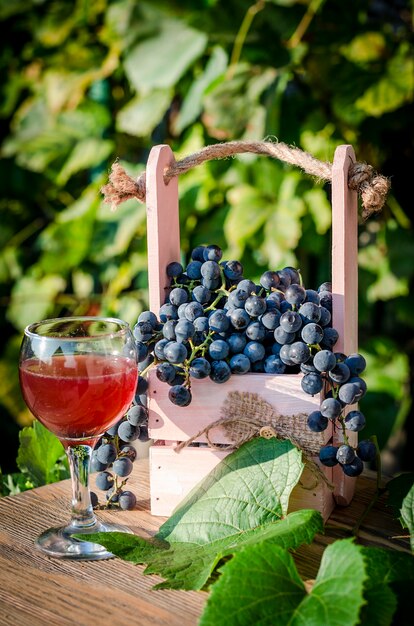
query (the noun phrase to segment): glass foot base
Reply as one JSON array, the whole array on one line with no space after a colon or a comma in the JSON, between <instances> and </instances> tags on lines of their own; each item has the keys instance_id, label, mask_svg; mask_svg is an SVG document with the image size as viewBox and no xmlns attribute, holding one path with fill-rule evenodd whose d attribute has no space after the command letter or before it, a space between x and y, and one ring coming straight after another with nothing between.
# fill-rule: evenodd
<instances>
[{"instance_id":1,"label":"glass foot base","mask_svg":"<svg viewBox=\"0 0 414 626\"><path fill-rule=\"evenodd\" d=\"M99 532L122 532L133 534L129 528L116 524L103 523L96 520L96 523L86 528L81 528L70 525L49 529L40 535L35 543L35 547L50 557L83 560L99 560L112 558L114 555L101 545L91 542L74 538L71 534L84 534L86 539L88 534Z\"/></svg>"}]
</instances>

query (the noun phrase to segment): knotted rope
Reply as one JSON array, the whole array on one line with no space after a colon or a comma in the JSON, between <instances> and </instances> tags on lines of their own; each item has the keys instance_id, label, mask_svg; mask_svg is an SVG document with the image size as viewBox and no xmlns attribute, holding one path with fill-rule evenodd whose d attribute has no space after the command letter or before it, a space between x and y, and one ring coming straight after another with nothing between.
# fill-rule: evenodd
<instances>
[{"instance_id":1,"label":"knotted rope","mask_svg":"<svg viewBox=\"0 0 414 626\"><path fill-rule=\"evenodd\" d=\"M332 166L330 162L320 161L308 153L282 142L262 141L233 141L204 147L199 151L171 164L165 173L165 181L167 185L171 178L182 174L208 160L227 158L236 154L247 153L254 153L271 157L299 167L305 172L316 177L321 180L332 181ZM350 188L358 192L361 197L363 208L362 216L365 220L374 213L381 211L390 187L390 181L384 176L377 174L370 165L358 162L351 165L349 172L348 184ZM114 209L122 202L134 198L141 202L145 202L146 192L145 171L135 180L127 174L119 162L114 162L109 177L110 182L101 189L106 201Z\"/></svg>"},{"instance_id":2,"label":"knotted rope","mask_svg":"<svg viewBox=\"0 0 414 626\"><path fill-rule=\"evenodd\" d=\"M235 450L248 440L258 436L269 438L275 437L283 439L288 439L301 450L309 468L316 478L325 482L329 487L333 488L320 468L311 457L319 453L319 449L324 443L323 434L311 432L306 426L307 415L302 413L294 415L282 415L269 403L256 393L234 391L228 394L221 408L221 416L188 439L178 444L174 449L177 453L188 446L201 436L205 435L209 448ZM216 444L211 440L210 431L218 427L222 429L227 439L231 441L230 445Z\"/></svg>"}]
</instances>

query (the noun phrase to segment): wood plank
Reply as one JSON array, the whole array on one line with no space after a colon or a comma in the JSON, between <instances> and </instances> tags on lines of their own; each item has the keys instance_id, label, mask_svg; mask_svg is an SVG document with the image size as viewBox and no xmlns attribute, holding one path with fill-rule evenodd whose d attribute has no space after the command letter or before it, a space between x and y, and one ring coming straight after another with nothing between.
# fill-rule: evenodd
<instances>
[{"instance_id":1,"label":"wood plank","mask_svg":"<svg viewBox=\"0 0 414 626\"><path fill-rule=\"evenodd\" d=\"M149 299L150 309L157 315L160 307L165 301L169 280L166 273L166 266L173 261L180 261L180 241L178 195L178 179L173 177L166 186L164 179L164 172L174 161L173 153L168 145L158 145L151 149L146 170L147 235Z\"/></svg>"},{"instance_id":2,"label":"wood plank","mask_svg":"<svg viewBox=\"0 0 414 626\"><path fill-rule=\"evenodd\" d=\"M357 352L358 348L358 224L357 193L348 187L348 175L350 166L356 160L353 148L349 145L342 145L337 148L335 152L332 170L332 278L333 300L333 327L339 332L339 339L335 347L335 351L349 354ZM346 476L340 467L334 467L333 478L336 487L334 493L338 504L344 505L349 504L352 499L356 480ZM333 434L333 445L340 445L343 441L342 431L338 429ZM348 431L347 435L351 446L356 447L358 438L356 433Z\"/></svg>"}]
</instances>

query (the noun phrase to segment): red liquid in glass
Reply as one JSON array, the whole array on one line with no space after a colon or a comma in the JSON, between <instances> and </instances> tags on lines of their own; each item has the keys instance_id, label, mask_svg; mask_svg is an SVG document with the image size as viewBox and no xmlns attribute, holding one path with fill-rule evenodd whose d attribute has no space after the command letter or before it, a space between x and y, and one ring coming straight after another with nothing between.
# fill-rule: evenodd
<instances>
[{"instance_id":1,"label":"red liquid in glass","mask_svg":"<svg viewBox=\"0 0 414 626\"><path fill-rule=\"evenodd\" d=\"M51 357L47 362L31 359L22 363L20 367L20 380L24 398L31 411L42 424L60 438L65 445L71 445L75 439L94 438L102 434L122 417L128 408L134 396L138 374L136 363L132 360L124 357L96 355L64 355Z\"/></svg>"}]
</instances>

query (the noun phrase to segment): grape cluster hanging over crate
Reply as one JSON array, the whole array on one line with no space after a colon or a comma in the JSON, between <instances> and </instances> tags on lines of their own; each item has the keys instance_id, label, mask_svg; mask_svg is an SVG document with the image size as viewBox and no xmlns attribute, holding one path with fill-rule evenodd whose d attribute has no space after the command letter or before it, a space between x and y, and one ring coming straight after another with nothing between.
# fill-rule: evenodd
<instances>
[{"instance_id":1,"label":"grape cluster hanging over crate","mask_svg":"<svg viewBox=\"0 0 414 626\"><path fill-rule=\"evenodd\" d=\"M227 382L232 375L243 375L249 372L273 374L303 374L301 385L304 392L312 396L326 389L320 409L309 414L307 422L311 432L321 432L327 429L329 421L343 432L344 443L340 446L329 445L322 448L319 455L321 463L330 467L339 463L345 474L354 478L363 471L363 461L373 460L376 450L371 441L362 442L357 450L349 445L346 429L357 433L365 427L365 416L357 409L344 416L344 407L358 403L366 391L366 384L359 375L365 370L365 359L359 354L346 355L333 351L339 333L331 325L332 297L332 284L326 281L316 290L304 288L299 271L291 267L263 273L259 285L244 277L242 264L238 260L222 261L222 250L216 245L195 247L185 270L177 260L167 265L166 272L171 281L169 294L158 313L144 310L134 328L140 362L150 361L148 368L156 366L157 379L170 386L168 397L173 404L184 407L192 403L191 381L208 378L218 385ZM138 382L143 391L147 387L142 373Z\"/></svg>"}]
</instances>

